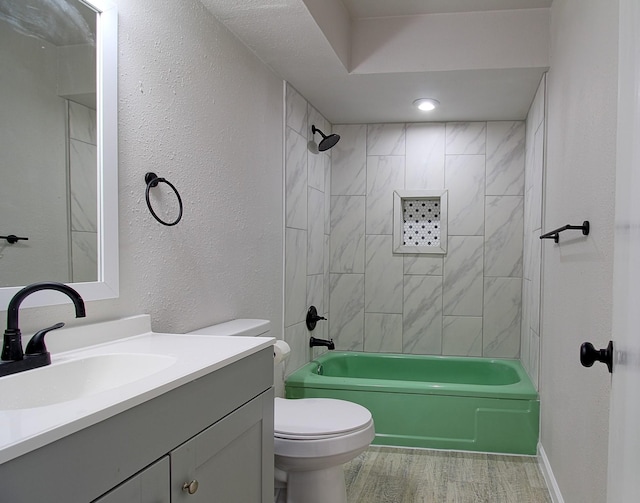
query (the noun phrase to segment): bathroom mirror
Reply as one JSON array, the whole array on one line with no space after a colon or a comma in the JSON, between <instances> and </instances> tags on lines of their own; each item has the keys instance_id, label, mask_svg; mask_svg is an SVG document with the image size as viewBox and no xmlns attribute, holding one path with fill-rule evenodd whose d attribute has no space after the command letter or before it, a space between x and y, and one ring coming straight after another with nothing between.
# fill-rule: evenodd
<instances>
[{"instance_id":1,"label":"bathroom mirror","mask_svg":"<svg viewBox=\"0 0 640 503\"><path fill-rule=\"evenodd\" d=\"M118 249L117 138L117 7L109 0L0 0L0 107L3 117L0 126L0 237L0 291L0 310L5 309L12 296L24 285L39 281L57 281L70 284L88 301L118 297L119 290ZM27 297L23 306L49 305L67 302L66 298L49 290Z\"/></svg>"}]
</instances>

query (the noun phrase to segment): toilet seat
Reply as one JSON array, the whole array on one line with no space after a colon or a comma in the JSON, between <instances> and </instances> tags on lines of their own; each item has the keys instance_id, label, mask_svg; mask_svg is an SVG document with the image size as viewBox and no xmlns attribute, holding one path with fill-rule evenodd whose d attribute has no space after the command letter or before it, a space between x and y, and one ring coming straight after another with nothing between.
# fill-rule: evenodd
<instances>
[{"instance_id":1,"label":"toilet seat","mask_svg":"<svg viewBox=\"0 0 640 503\"><path fill-rule=\"evenodd\" d=\"M274 406L274 436L281 439L298 440L318 440L339 437L361 430L369 426L372 421L371 413L365 408L357 404L342 400L322 398L294 399L288 399L276 398Z\"/></svg>"},{"instance_id":2,"label":"toilet seat","mask_svg":"<svg viewBox=\"0 0 640 503\"><path fill-rule=\"evenodd\" d=\"M334 399L315 398L301 399L286 399L276 398L274 405L274 447L276 458L276 465L290 470L290 466L286 458L296 458L295 466L304 458L313 463L333 458L338 463L343 463L355 456L354 452L361 452L370 444L375 435L373 420L370 412L365 408L355 403Z\"/></svg>"}]
</instances>

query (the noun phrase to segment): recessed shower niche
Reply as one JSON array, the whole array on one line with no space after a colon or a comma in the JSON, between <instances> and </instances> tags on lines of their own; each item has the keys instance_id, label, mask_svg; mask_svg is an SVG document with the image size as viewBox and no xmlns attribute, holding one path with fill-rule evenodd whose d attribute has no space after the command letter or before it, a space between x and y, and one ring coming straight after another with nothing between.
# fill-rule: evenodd
<instances>
[{"instance_id":1,"label":"recessed shower niche","mask_svg":"<svg viewBox=\"0 0 640 503\"><path fill-rule=\"evenodd\" d=\"M419 190L396 190L393 194L393 252L407 254L446 254L447 248L447 191Z\"/></svg>"}]
</instances>

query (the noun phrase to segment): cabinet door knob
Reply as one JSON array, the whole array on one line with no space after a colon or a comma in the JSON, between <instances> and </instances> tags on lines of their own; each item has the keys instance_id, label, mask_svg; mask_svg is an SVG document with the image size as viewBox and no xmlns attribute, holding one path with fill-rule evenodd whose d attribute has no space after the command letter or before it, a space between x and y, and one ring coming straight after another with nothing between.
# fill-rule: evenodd
<instances>
[{"instance_id":1,"label":"cabinet door knob","mask_svg":"<svg viewBox=\"0 0 640 503\"><path fill-rule=\"evenodd\" d=\"M182 487L182 490L187 492L191 495L196 493L198 489L199 484L197 480L193 479L195 480L193 480L189 482L185 482Z\"/></svg>"}]
</instances>

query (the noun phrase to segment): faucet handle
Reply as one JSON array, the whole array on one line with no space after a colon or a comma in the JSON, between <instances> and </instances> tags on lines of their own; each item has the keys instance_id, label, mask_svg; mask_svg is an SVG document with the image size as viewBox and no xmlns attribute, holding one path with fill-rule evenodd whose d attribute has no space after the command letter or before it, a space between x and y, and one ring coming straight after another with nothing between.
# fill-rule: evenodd
<instances>
[{"instance_id":1,"label":"faucet handle","mask_svg":"<svg viewBox=\"0 0 640 503\"><path fill-rule=\"evenodd\" d=\"M317 308L313 305L309 307L306 317L306 326L309 331L313 331L315 328L318 321L322 320L326 320L326 318L318 315Z\"/></svg>"},{"instance_id":2,"label":"faucet handle","mask_svg":"<svg viewBox=\"0 0 640 503\"><path fill-rule=\"evenodd\" d=\"M43 354L47 353L47 349L45 343L44 336L49 332L56 329L62 328L65 324L61 322L56 324L52 326L41 330L36 333L31 339L27 345L25 352L25 356L28 355L34 355Z\"/></svg>"}]
</instances>

